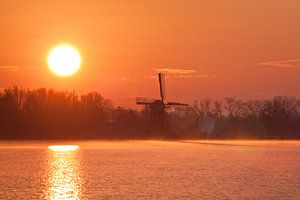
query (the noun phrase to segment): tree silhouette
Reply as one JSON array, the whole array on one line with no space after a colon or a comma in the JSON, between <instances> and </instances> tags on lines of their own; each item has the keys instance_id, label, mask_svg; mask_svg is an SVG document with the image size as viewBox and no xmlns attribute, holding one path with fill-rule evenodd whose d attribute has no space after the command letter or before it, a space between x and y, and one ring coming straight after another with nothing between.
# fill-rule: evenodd
<instances>
[{"instance_id":1,"label":"tree silhouette","mask_svg":"<svg viewBox=\"0 0 300 200\"><path fill-rule=\"evenodd\" d=\"M5 89L0 92L0 138L5 139L88 139L92 138L115 139L127 139L148 138L145 119L149 118L149 110L145 109L141 110L136 110L120 107L114 107L111 101L104 98L99 93L95 92L79 95L74 91L68 92L42 88L34 90L30 90L15 86ZM300 101L294 97L284 96L277 96L268 100L259 100L243 101L233 97L226 98L222 101L206 98L195 102L191 106L184 109L175 108L168 111L168 121L169 125L168 129L173 132L181 138L300 138Z\"/></svg>"}]
</instances>

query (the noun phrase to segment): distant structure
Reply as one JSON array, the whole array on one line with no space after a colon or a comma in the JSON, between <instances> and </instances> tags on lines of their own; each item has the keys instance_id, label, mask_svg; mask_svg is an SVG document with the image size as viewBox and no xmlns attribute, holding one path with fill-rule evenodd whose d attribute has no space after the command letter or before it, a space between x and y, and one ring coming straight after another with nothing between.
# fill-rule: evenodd
<instances>
[{"instance_id":1,"label":"distant structure","mask_svg":"<svg viewBox=\"0 0 300 200\"><path fill-rule=\"evenodd\" d=\"M169 133L168 129L167 110L172 106L188 106L188 104L181 103L175 102L168 102L166 101L165 80L165 74L161 73L158 73L159 86L160 92L160 99L151 99L147 98L139 97L136 98L136 103L139 105L143 105L150 110L150 116L149 120L147 124L146 131L155 137L175 138L177 136L170 133Z\"/></svg>"}]
</instances>

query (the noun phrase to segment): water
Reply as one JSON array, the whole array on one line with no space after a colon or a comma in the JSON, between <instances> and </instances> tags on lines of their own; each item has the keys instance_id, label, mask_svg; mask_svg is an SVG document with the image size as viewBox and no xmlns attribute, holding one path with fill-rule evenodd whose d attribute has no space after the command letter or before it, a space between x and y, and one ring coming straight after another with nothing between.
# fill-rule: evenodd
<instances>
[{"instance_id":1,"label":"water","mask_svg":"<svg viewBox=\"0 0 300 200\"><path fill-rule=\"evenodd\" d=\"M62 144L75 144L79 146L50 146L63 143L58 142L40 143L36 142L10 143L0 142L0 199L252 199L300 199L300 141L272 141L262 142L254 141L250 142L240 141L195 141L173 142L145 141L124 141L122 142L66 142Z\"/></svg>"}]
</instances>

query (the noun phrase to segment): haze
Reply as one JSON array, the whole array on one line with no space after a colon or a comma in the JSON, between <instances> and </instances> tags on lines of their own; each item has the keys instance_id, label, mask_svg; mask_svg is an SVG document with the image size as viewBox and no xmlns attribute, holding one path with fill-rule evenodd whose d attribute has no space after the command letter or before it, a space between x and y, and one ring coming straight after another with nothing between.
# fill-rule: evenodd
<instances>
[{"instance_id":1,"label":"haze","mask_svg":"<svg viewBox=\"0 0 300 200\"><path fill-rule=\"evenodd\" d=\"M11 0L0 2L0 87L4 88L15 85L31 88L43 87L64 90L75 90L79 92L97 91L107 98L114 100L115 104L134 106L134 97L139 96L157 97L159 92L156 77L157 71L167 72L167 95L169 99L190 102L197 99L209 96L216 98L235 96L246 99L259 99L271 97L275 95L289 95L300 97L300 88L296 86L300 83L300 0L208 0L204 1L196 0L149 1L141 0L126 1L66 0L42 0ZM63 42L70 43L78 48L82 55L82 68L78 74L67 78L58 77L49 72L46 61L47 54L52 47Z\"/></svg>"}]
</instances>

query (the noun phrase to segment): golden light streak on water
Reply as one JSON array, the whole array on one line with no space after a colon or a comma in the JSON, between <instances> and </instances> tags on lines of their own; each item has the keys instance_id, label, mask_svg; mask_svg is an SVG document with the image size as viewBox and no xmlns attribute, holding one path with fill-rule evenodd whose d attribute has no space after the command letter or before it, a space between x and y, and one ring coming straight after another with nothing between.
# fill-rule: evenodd
<instances>
[{"instance_id":1,"label":"golden light streak on water","mask_svg":"<svg viewBox=\"0 0 300 200\"><path fill-rule=\"evenodd\" d=\"M53 145L48 147L50 156L48 168L48 182L47 199L52 200L59 200L64 199L71 200L80 199L81 191L81 182L79 170L78 156L78 152L79 146L75 145Z\"/></svg>"},{"instance_id":2,"label":"golden light streak on water","mask_svg":"<svg viewBox=\"0 0 300 200\"><path fill-rule=\"evenodd\" d=\"M49 149L53 151L75 151L80 148L79 147L78 145L52 145L47 147L49 148Z\"/></svg>"}]
</instances>

